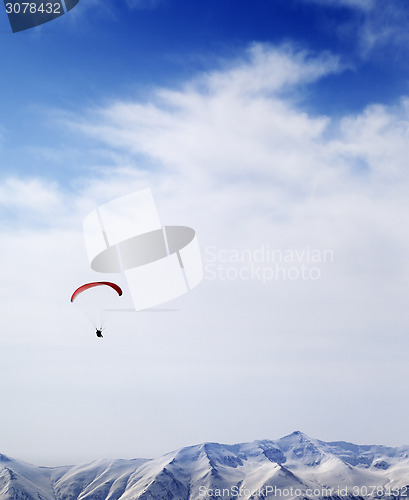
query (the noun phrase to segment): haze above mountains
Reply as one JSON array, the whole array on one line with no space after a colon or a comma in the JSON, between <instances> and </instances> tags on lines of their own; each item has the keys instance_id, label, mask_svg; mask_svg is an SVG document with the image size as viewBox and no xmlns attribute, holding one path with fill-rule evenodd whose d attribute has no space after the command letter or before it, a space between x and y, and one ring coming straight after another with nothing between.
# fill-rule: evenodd
<instances>
[{"instance_id":1,"label":"haze above mountains","mask_svg":"<svg viewBox=\"0 0 409 500\"><path fill-rule=\"evenodd\" d=\"M281 498L354 498L409 497L409 445L394 448L377 445L360 445L344 442L322 442L297 431L278 440L264 440L232 445L205 443L176 450L155 459L111 460L103 459L84 464L58 467L38 467L0 454L0 500L108 500L163 499L190 500L204 498L242 499Z\"/></svg>"}]
</instances>

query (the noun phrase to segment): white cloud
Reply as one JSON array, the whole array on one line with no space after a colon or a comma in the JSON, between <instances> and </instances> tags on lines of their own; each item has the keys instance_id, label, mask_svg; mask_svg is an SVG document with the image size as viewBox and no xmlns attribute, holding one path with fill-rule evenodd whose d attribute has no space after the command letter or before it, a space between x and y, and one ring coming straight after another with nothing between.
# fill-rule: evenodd
<instances>
[{"instance_id":1,"label":"white cloud","mask_svg":"<svg viewBox=\"0 0 409 500\"><path fill-rule=\"evenodd\" d=\"M341 121L341 138L336 141L339 155L345 154L351 158L359 159L364 161L369 174L367 180L388 193L391 189L400 191L401 186L406 186L409 178L405 158L408 153L409 123L409 98L403 98L396 106L389 107L378 105L369 106L363 113L356 116L346 117Z\"/></svg>"},{"instance_id":2,"label":"white cloud","mask_svg":"<svg viewBox=\"0 0 409 500\"><path fill-rule=\"evenodd\" d=\"M44 183L42 180L34 178L24 179L9 177L4 180L0 186L0 205L9 210L13 210L17 211L24 210L26 214L40 213L42 214L52 212L60 208L60 194L57 186Z\"/></svg>"},{"instance_id":3,"label":"white cloud","mask_svg":"<svg viewBox=\"0 0 409 500\"><path fill-rule=\"evenodd\" d=\"M259 95L269 95L280 90L285 91L294 86L313 81L324 75L333 72L339 72L341 68L338 59L328 54L320 57L311 54L306 51L296 52L289 46L283 46L280 50L262 44L254 43L247 52L247 57L244 65L242 60L228 70L213 72L203 78L205 87L220 94L225 90L229 93L236 92L243 95L255 93Z\"/></svg>"},{"instance_id":4,"label":"white cloud","mask_svg":"<svg viewBox=\"0 0 409 500\"><path fill-rule=\"evenodd\" d=\"M179 446L207 440L228 441L273 437L298 428L318 437L396 444L409 440L406 421L395 419L393 429L382 424L390 417L388 405L380 405L371 417L375 427L347 418L351 400L358 415L373 406L373 385L392 400L407 401L408 389L395 374L396 364L403 366L408 344L406 332L409 308L407 302L409 237L405 230L408 211L407 140L409 117L408 101L404 99L393 107L375 106L336 122L325 116L313 116L300 109L299 96L306 83L339 69L335 59L258 45L228 67L202 75L179 90L159 89L148 102L120 102L70 119L72 127L113 151L112 158L128 158L129 163L105 168L97 177L78 179L77 191L69 195L38 180L26 182L10 178L0 194L7 206L56 207L47 213L48 227L9 229L3 236L0 262L7 263L2 275L2 343L11 353L2 364L16 379L4 393L17 390L27 396L36 384L53 393L62 390L57 426L43 409L32 415L41 427L41 417L67 454L90 458L91 449L106 455L150 456ZM259 280L205 280L198 288L171 304L180 312L118 315L104 342L97 344L92 331L69 309L68 298L75 286L96 276L88 270L81 234L81 218L97 204L150 185L164 224L186 224L196 228L205 258L210 247L216 251L258 249L262 246L280 250L332 249L335 261L317 264L321 274L320 280L273 280L263 285ZM25 370L33 370L28 388L10 361L17 353L15 346L31 341L36 345L34 363L24 358ZM41 433L33 436L28 424L17 430L34 446L57 456L50 443L46 451ZM24 410L15 398L12 412L2 416L4 426L11 430L14 417ZM15 445L16 435L9 431L6 452L33 459ZM336 400L340 416L329 419L325 401L329 393ZM105 445L86 422L103 424ZM39 344L59 363L47 364ZM376 381L363 375L380 370L384 369ZM237 413L240 426L231 427L231 415ZM209 419L208 402L219 410ZM231 262L233 271L248 264ZM22 313L16 316L13 305L17 304ZM107 402L115 402L115 416Z\"/></svg>"},{"instance_id":5,"label":"white cloud","mask_svg":"<svg viewBox=\"0 0 409 500\"><path fill-rule=\"evenodd\" d=\"M265 176L280 183L287 182L289 177L301 177L309 183L307 172L309 163L316 161L315 148L311 148L311 143L319 139L327 123L327 117L312 118L297 111L290 101L279 96L291 93L292 89L325 74L339 70L339 65L333 57L313 58L306 53L293 54L288 50L277 50L258 45L249 50L248 59L225 71L213 72L195 80L180 91L158 90L152 102L145 104L130 102L118 102L107 108L99 110L93 117L81 124L75 123L75 127L113 147L134 155L144 154L167 171L172 170L172 179L177 174L182 183L188 180L195 184L208 183L217 190L217 177L221 176L221 187L228 180L247 180L248 176ZM164 178L160 170L155 170L159 178ZM149 170L139 176L150 177ZM301 155L304 162L297 161Z\"/></svg>"}]
</instances>

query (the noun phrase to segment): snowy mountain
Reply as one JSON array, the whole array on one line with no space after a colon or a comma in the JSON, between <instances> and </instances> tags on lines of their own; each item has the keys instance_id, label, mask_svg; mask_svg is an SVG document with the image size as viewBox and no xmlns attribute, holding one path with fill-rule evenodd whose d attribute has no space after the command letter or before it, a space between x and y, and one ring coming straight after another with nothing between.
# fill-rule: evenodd
<instances>
[{"instance_id":1,"label":"snowy mountain","mask_svg":"<svg viewBox=\"0 0 409 500\"><path fill-rule=\"evenodd\" d=\"M311 438L298 431L275 441L267 440L231 445L208 443L192 446L175 451L156 459L112 460L101 460L75 466L53 467L38 467L0 455L0 500L158 500L235 499L252 500L270 498L285 499L330 498L336 500L343 498L353 499L390 498L408 499L409 495L409 446L394 448L382 446L366 446L343 442L325 442Z\"/></svg>"}]
</instances>

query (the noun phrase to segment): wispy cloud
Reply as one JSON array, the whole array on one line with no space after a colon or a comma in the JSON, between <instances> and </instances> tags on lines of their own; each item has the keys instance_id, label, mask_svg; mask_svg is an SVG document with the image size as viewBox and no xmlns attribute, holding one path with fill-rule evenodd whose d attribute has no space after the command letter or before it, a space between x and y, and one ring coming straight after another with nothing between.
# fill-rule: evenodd
<instances>
[{"instance_id":1,"label":"wispy cloud","mask_svg":"<svg viewBox=\"0 0 409 500\"><path fill-rule=\"evenodd\" d=\"M162 5L167 1L165 0L125 0L125 1L129 8L134 9L141 9L145 10L146 9L151 10L149 9L154 9Z\"/></svg>"},{"instance_id":2,"label":"wispy cloud","mask_svg":"<svg viewBox=\"0 0 409 500\"><path fill-rule=\"evenodd\" d=\"M349 7L354 10L359 14L359 18L350 21L350 25L347 30L345 26L339 30L340 35L349 37L354 33L357 39L361 54L364 58L368 58L375 54L379 55L379 51L386 51L390 56L398 48L403 48L407 49L409 45L409 36L407 28L409 20L409 9L406 0L391 0L387 2L379 0L304 0L303 1L333 8Z\"/></svg>"},{"instance_id":3,"label":"wispy cloud","mask_svg":"<svg viewBox=\"0 0 409 500\"><path fill-rule=\"evenodd\" d=\"M333 7L337 7L337 8L346 6L349 7L361 9L366 11L371 9L374 7L376 0L303 0L309 2Z\"/></svg>"},{"instance_id":4,"label":"wispy cloud","mask_svg":"<svg viewBox=\"0 0 409 500\"><path fill-rule=\"evenodd\" d=\"M367 56L374 50L379 49L389 48L388 53L401 47L407 49L409 46L409 33L407 27L409 23L409 11L407 2L400 0L393 0L389 2L384 2L378 0L373 8L369 10L362 27L361 40L361 47L364 55Z\"/></svg>"},{"instance_id":5,"label":"wispy cloud","mask_svg":"<svg viewBox=\"0 0 409 500\"><path fill-rule=\"evenodd\" d=\"M36 178L31 178L25 179L9 177L2 182L0 186L0 206L5 207L10 210L24 210L31 214L34 212L44 214L50 212L54 212L61 204L59 188L54 184L47 184L41 180Z\"/></svg>"}]
</instances>

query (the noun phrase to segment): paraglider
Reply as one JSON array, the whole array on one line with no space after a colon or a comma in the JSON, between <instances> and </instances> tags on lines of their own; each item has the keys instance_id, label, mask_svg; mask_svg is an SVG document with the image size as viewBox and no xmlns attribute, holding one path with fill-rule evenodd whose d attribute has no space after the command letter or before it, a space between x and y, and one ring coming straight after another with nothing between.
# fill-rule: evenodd
<instances>
[{"instance_id":1,"label":"paraglider","mask_svg":"<svg viewBox=\"0 0 409 500\"><path fill-rule=\"evenodd\" d=\"M82 285L75 290L71 297L71 302L75 302L79 304L83 311L88 317L95 328L97 338L103 338L102 332L104 328L104 314L107 302L111 302L113 298L118 297L122 295L122 289L117 284L110 282L102 281L100 282L93 282Z\"/></svg>"},{"instance_id":2,"label":"paraglider","mask_svg":"<svg viewBox=\"0 0 409 500\"><path fill-rule=\"evenodd\" d=\"M100 281L102 282L93 282L85 284L81 286L75 290L71 297L71 302L72 302L76 299L78 295L91 288L99 286L108 286L114 289L118 294L120 297L122 294L122 290L119 286L114 283L110 282Z\"/></svg>"}]
</instances>

